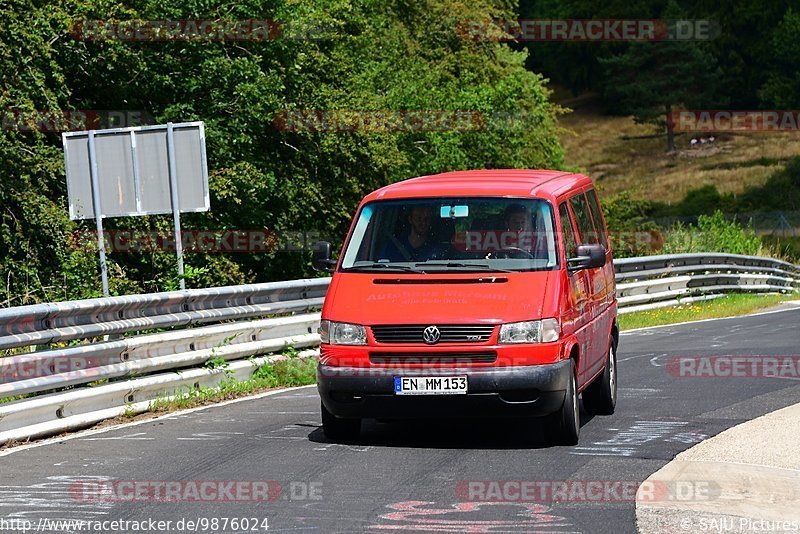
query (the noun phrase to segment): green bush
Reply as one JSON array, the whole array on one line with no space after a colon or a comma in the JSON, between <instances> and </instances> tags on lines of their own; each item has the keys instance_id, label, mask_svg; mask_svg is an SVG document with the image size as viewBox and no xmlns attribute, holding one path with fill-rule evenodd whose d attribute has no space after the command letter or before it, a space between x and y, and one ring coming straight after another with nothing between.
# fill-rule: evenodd
<instances>
[{"instance_id":1,"label":"green bush","mask_svg":"<svg viewBox=\"0 0 800 534\"><path fill-rule=\"evenodd\" d=\"M760 240L750 228L744 228L735 221L728 221L719 210L712 215L699 215L697 225L685 225L679 222L674 225L672 229L666 232L662 253L667 254L712 252L751 255L757 255L764 251Z\"/></svg>"},{"instance_id":2,"label":"green bush","mask_svg":"<svg viewBox=\"0 0 800 534\"><path fill-rule=\"evenodd\" d=\"M657 252L661 244L659 227L651 220L651 213L653 209L653 203L647 200L633 199L629 192L624 192L602 200L602 206L609 234L612 251L615 258L624 258L645 255Z\"/></svg>"}]
</instances>

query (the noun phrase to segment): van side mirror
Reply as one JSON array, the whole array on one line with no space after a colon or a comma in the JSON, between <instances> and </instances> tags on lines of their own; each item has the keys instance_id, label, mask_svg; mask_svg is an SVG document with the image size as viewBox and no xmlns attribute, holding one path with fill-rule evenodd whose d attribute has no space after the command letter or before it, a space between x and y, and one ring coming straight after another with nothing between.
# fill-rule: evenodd
<instances>
[{"instance_id":1,"label":"van side mirror","mask_svg":"<svg viewBox=\"0 0 800 534\"><path fill-rule=\"evenodd\" d=\"M313 246L312 261L312 268L317 271L333 272L332 271L337 262L331 259L331 245L329 242L319 241Z\"/></svg>"},{"instance_id":2,"label":"van side mirror","mask_svg":"<svg viewBox=\"0 0 800 534\"><path fill-rule=\"evenodd\" d=\"M587 269L603 267L606 263L606 250L601 244L589 244L587 245L581 245L577 247L577 252L578 256L567 260L567 266L569 270L574 271L582 269Z\"/></svg>"}]
</instances>

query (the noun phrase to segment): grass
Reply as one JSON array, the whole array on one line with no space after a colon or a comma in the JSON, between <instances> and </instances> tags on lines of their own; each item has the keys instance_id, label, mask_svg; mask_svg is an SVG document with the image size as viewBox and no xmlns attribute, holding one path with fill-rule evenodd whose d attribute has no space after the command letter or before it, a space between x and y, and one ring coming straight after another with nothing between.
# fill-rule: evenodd
<instances>
[{"instance_id":1,"label":"grass","mask_svg":"<svg viewBox=\"0 0 800 534\"><path fill-rule=\"evenodd\" d=\"M565 130L562 139L566 154L567 164L584 170L595 179L601 194L612 195L628 190L636 198L669 203L677 202L683 199L688 191L706 185L714 185L722 193L740 193L747 187L764 185L769 176L781 170L788 159L800 153L800 137L793 133L773 133L719 134L713 147L691 149L689 143L693 135L686 133L676 135L677 153L666 154L666 138L653 126L635 124L631 117L607 116L590 103L560 118L560 124Z\"/></svg>"},{"instance_id":2,"label":"grass","mask_svg":"<svg viewBox=\"0 0 800 534\"><path fill-rule=\"evenodd\" d=\"M33 397L36 394L25 394L23 395L19 395L10 397L6 397L0 398L0 404L2 404Z\"/></svg>"},{"instance_id":3,"label":"grass","mask_svg":"<svg viewBox=\"0 0 800 534\"><path fill-rule=\"evenodd\" d=\"M773 236L767 235L761 237L762 242L774 252L776 256L791 262L796 263L800 262L800 235L794 236Z\"/></svg>"},{"instance_id":4,"label":"grass","mask_svg":"<svg viewBox=\"0 0 800 534\"><path fill-rule=\"evenodd\" d=\"M221 382L218 386L188 389L169 399L157 399L151 402L149 408L149 413L164 413L223 401L278 388L315 384L316 378L316 370L317 360L313 358L300 359L295 357L272 364L267 364L258 368L249 379L241 381L231 377ZM130 418L136 415L125 413L122 418ZM225 364L221 364L214 367L225 368Z\"/></svg>"},{"instance_id":5,"label":"grass","mask_svg":"<svg viewBox=\"0 0 800 534\"><path fill-rule=\"evenodd\" d=\"M767 309L789 300L800 300L800 294L794 294L785 295L766 295L732 294L712 300L684 304L677 306L619 315L620 330L626 330L706 319L728 317L753 313Z\"/></svg>"}]
</instances>

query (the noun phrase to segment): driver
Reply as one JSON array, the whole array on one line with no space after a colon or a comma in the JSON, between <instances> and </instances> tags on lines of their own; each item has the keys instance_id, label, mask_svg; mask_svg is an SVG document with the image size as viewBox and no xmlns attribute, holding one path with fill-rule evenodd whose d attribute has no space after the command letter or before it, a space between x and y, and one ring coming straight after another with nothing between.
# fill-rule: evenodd
<instances>
[{"instance_id":1,"label":"driver","mask_svg":"<svg viewBox=\"0 0 800 534\"><path fill-rule=\"evenodd\" d=\"M523 205L515 203L507 206L504 212L505 231L520 232L529 229L529 218L527 210Z\"/></svg>"},{"instance_id":2,"label":"driver","mask_svg":"<svg viewBox=\"0 0 800 534\"><path fill-rule=\"evenodd\" d=\"M508 250L514 250L529 253L532 247L531 217L527 209L524 205L517 203L512 203L505 208L503 217L504 225L504 231L501 237L501 248Z\"/></svg>"},{"instance_id":3,"label":"driver","mask_svg":"<svg viewBox=\"0 0 800 534\"><path fill-rule=\"evenodd\" d=\"M432 207L425 205L415 205L410 209L407 219L410 226L408 234L399 238L392 236L382 251L381 258L391 261L424 261L441 256L441 248L435 241L433 237L433 223L434 211Z\"/></svg>"}]
</instances>

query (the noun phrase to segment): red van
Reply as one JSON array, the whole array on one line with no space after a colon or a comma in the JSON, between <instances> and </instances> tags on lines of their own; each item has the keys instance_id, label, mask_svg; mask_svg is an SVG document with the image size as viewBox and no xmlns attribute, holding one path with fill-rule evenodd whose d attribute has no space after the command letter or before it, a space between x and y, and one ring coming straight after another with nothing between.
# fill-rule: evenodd
<instances>
[{"instance_id":1,"label":"red van","mask_svg":"<svg viewBox=\"0 0 800 534\"><path fill-rule=\"evenodd\" d=\"M613 414L617 397L616 348L618 341L617 307L612 257L603 216L591 179L580 174L545 170L485 170L447 173L416 178L384 187L363 198L338 260L330 260L330 243L316 243L313 266L334 272L322 311L320 359L317 374L324 434L334 440L357 438L362 418L391 419L425 417L545 417L549 435L560 444L577 444L580 429L579 393L589 414Z\"/></svg>"}]
</instances>

